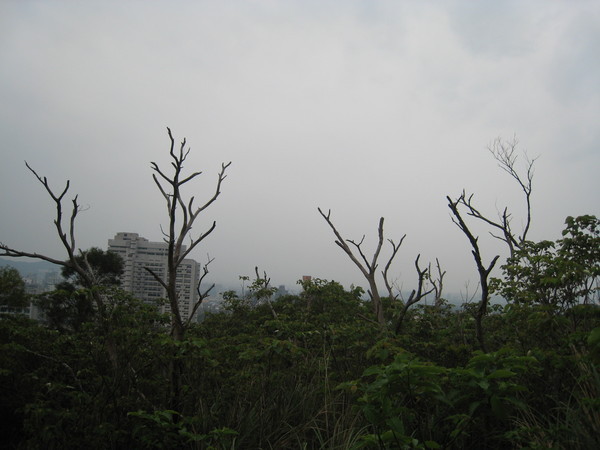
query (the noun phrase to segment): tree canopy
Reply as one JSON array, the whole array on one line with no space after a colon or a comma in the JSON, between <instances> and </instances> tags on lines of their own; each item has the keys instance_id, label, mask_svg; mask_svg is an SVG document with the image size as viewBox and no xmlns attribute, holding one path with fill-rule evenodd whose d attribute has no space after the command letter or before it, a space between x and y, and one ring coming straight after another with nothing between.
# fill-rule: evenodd
<instances>
[{"instance_id":1,"label":"tree canopy","mask_svg":"<svg viewBox=\"0 0 600 450\"><path fill-rule=\"evenodd\" d=\"M12 308L19 308L28 306L30 298L25 289L25 283L17 269L7 266L0 267L0 305Z\"/></svg>"}]
</instances>

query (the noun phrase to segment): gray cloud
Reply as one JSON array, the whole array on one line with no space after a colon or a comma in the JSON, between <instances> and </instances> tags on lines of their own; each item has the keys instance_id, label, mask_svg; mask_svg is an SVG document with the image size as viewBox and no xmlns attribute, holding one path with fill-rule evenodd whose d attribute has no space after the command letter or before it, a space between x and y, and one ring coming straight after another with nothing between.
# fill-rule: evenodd
<instances>
[{"instance_id":1,"label":"gray cloud","mask_svg":"<svg viewBox=\"0 0 600 450\"><path fill-rule=\"evenodd\" d=\"M397 270L406 287L415 281L411 262L420 251L425 262L438 256L448 268L448 286L457 291L474 272L466 241L449 219L444 195L456 195L464 188L475 191L487 212L509 205L515 210L516 224L523 209L518 189L496 166L484 148L499 134L510 138L515 132L532 155L540 155L534 196L535 218L533 237L557 238L565 215L597 213L598 121L600 111L597 57L599 7L593 2L562 3L530 2L351 2L176 2L63 2L5 2L0 47L0 131L3 147L0 241L25 249L61 255L51 224L53 209L22 163L25 158L58 187L69 177L82 202L90 207L78 222L81 247L103 246L116 231L135 231L151 239L160 239L159 223L165 223L164 207L150 177L149 160L168 164L166 126L171 126L178 140L186 136L192 148L189 167L205 171L194 192L198 197L210 190L221 161L234 161L222 195L203 223L218 219L218 230L194 257L215 256L214 277L224 280L251 273L256 263L269 272L275 282L291 284L304 273L361 284L359 274L337 247L315 207L332 208L332 217L348 237L374 236L378 218L383 215L391 238L408 234ZM480 230L490 255L499 247Z\"/></svg>"}]
</instances>

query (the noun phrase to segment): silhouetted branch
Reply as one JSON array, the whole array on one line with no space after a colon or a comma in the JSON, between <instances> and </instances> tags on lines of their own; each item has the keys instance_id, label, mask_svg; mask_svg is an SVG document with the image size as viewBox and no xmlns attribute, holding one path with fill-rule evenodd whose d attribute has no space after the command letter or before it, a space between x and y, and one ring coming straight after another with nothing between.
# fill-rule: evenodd
<instances>
[{"instance_id":1,"label":"silhouetted branch","mask_svg":"<svg viewBox=\"0 0 600 450\"><path fill-rule=\"evenodd\" d=\"M424 284L428 277L428 269L420 269L419 265L420 253L415 260L415 266L418 277L418 284L417 289L412 291L408 299L403 306L402 310L400 312L395 329L396 334L399 334L405 317L410 307L421 300L434 290L433 288L429 290L424 290Z\"/></svg>"},{"instance_id":2,"label":"silhouetted branch","mask_svg":"<svg viewBox=\"0 0 600 450\"><path fill-rule=\"evenodd\" d=\"M201 290L201 286L204 279L209 273L208 267L214 259L209 257L207 262L203 265L202 270L202 274L199 279L196 287L198 295L198 301L194 305L192 311L185 324L186 328L190 323L204 299L206 299L209 295L211 290L215 287L214 283L204 291Z\"/></svg>"},{"instance_id":3,"label":"silhouetted branch","mask_svg":"<svg viewBox=\"0 0 600 450\"><path fill-rule=\"evenodd\" d=\"M406 237L406 233L401 239L397 245L395 244L393 240L389 239L388 240L392 246L392 254L388 260L382 273L385 285L389 295L390 300L397 300L398 296L401 295L400 289L398 294L394 295L392 285L389 281L388 276L389 270L395 257L399 250L403 242Z\"/></svg>"},{"instance_id":4,"label":"silhouetted branch","mask_svg":"<svg viewBox=\"0 0 600 450\"><path fill-rule=\"evenodd\" d=\"M217 228L215 220L210 227L195 239L190 234L197 217L217 199L221 192L222 183L226 176L226 170L232 163L222 163L218 176L214 193L199 207L194 206L195 196L191 196L189 200L184 200L181 190L182 186L203 173L194 171L191 175L183 176L183 167L190 150L186 145L186 138L181 143L177 152L175 148L175 142L171 130L167 128L170 144L169 153L173 170L172 175L167 175L155 162L151 162L151 167L154 172L153 177L154 181L165 200L168 211L169 222L168 231L161 229L168 247L168 257L167 279L163 279L150 269L146 269L166 290L172 313L174 337L179 340L183 338L184 329L190 322L183 323L179 310L179 302L176 284L177 269L193 249L208 236ZM160 180L165 181L170 188L167 190ZM189 244L187 248L183 243L189 238ZM192 311L195 312L200 303L198 303ZM207 263L202 270L207 270Z\"/></svg>"},{"instance_id":5,"label":"silhouetted branch","mask_svg":"<svg viewBox=\"0 0 600 450\"><path fill-rule=\"evenodd\" d=\"M435 307L439 307L441 302L443 289L443 279L447 271L442 272L440 264L438 258L436 258L437 279L429 278L432 284L435 297L434 302ZM431 269L429 269L430 276L431 278Z\"/></svg>"},{"instance_id":6,"label":"silhouetted branch","mask_svg":"<svg viewBox=\"0 0 600 450\"><path fill-rule=\"evenodd\" d=\"M344 239L330 219L331 211L330 209L326 215L319 207L318 211L328 224L336 237L335 243L346 253L351 260L359 269L369 284L369 288L368 292L372 302L375 315L380 326L385 326L385 319L383 313L383 308L377 286L376 277L377 261L383 244L384 238L383 228L384 222L384 218L380 217L378 228L378 243L370 263L361 249L364 238L358 243L351 240ZM355 246L363 262L358 259L349 246L348 241Z\"/></svg>"},{"instance_id":7,"label":"silhouetted branch","mask_svg":"<svg viewBox=\"0 0 600 450\"><path fill-rule=\"evenodd\" d=\"M454 217L452 219L454 223L458 226L468 239L472 248L472 254L474 258L479 276L481 288L481 301L478 313L476 317L476 322L477 336L482 350L486 351L482 325L482 320L487 311L487 307L489 302L489 291L488 278L491 271L497 262L499 255L495 256L487 267L483 265L480 249L478 245L478 239L472 233L466 224L460 213L458 206L464 204L464 192L458 199L454 201L448 196L446 197L448 201L448 205Z\"/></svg>"},{"instance_id":8,"label":"silhouetted branch","mask_svg":"<svg viewBox=\"0 0 600 450\"><path fill-rule=\"evenodd\" d=\"M524 157L526 162L525 173L522 174L517 171L516 165L518 157L516 150L519 143L515 136L512 141L503 141L499 138L495 139L488 149L502 170L509 174L517 183L525 195L526 209L526 220L521 234L516 236L511 227L511 216L506 206L499 215L499 220L492 220L475 207L473 203L473 194L467 197L464 191L457 201L467 208L467 215L471 216L486 223L492 227L500 231L500 235L489 232L493 237L506 243L509 248L510 255L514 256L515 249L520 249L526 240L531 223L531 201L532 187L534 172L534 166L536 158L530 159L524 151Z\"/></svg>"}]
</instances>

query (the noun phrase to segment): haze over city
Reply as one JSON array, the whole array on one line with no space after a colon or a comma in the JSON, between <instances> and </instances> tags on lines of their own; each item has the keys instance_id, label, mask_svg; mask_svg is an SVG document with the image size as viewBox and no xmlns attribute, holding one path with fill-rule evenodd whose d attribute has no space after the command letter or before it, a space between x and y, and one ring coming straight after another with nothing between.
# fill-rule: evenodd
<instances>
[{"instance_id":1,"label":"haze over city","mask_svg":"<svg viewBox=\"0 0 600 450\"><path fill-rule=\"evenodd\" d=\"M450 219L446 196L456 197L465 189L473 194L479 208L491 216L508 205L516 230L524 222L525 204L519 186L499 168L487 149L496 137L519 140L519 148L535 158L531 239L559 239L566 215L599 214L600 119L600 3L593 1L561 2L379 1L246 1L220 2L7 1L0 5L0 130L3 148L0 170L0 243L62 259L67 258L53 229L54 204L23 163L24 159L59 192L70 179L69 199L77 193L84 210L78 217L76 231L78 248L102 247L119 231L129 231L158 242L167 217L163 198L152 181L150 161L169 167L167 125L178 143L185 137L191 150L185 170L204 172L186 193L200 200L211 197L221 163L231 161L219 200L206 211L194 229L195 237L217 220L217 230L190 255L202 263L210 254L212 282L235 283L240 275L252 275L255 265L268 272L273 284L293 286L303 274L365 286L360 272L334 243L334 235L316 209L331 210L331 218L345 238L360 240L365 233L365 245L374 246L379 217L384 216L386 237L396 240L407 234L395 266L396 281L407 290L417 286L413 262L419 252L423 266L437 257L446 271L446 290L459 293L470 279L472 290L477 276L467 240ZM482 226L476 226L487 260L506 251Z\"/></svg>"}]
</instances>

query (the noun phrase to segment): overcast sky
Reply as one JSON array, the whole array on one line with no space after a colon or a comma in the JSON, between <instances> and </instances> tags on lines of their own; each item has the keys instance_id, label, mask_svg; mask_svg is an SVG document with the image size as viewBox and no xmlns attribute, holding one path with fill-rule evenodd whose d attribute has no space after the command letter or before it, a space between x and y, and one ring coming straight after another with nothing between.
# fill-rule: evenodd
<instances>
[{"instance_id":1,"label":"overcast sky","mask_svg":"<svg viewBox=\"0 0 600 450\"><path fill-rule=\"evenodd\" d=\"M185 136L192 149L186 169L204 171L190 192L199 199L211 195L221 162L233 161L220 197L193 230L198 234L215 219L218 228L192 255L201 262L211 255L213 281L237 283L238 275L252 275L255 264L269 273L273 283L292 286L303 274L366 286L358 270L334 243L331 231L316 209L331 209L331 218L345 237L358 240L366 233L365 251L372 251L379 217L384 216L386 236L397 240L407 233L393 276L407 290L415 286L414 259L419 252L423 264L438 257L446 272L447 289L458 292L477 276L467 240L451 221L445 195L458 196L463 188L474 193L480 209L494 216L497 210L509 205L517 230L523 221L524 201L517 185L498 167L486 148L497 137L520 139L519 148L538 158L534 181L532 239L558 239L567 215L600 214L598 169L600 165L600 2L596 1L191 1L5 1L0 2L0 241L15 248L65 258L51 223L55 213L42 186L26 171L25 159L59 191L67 179L85 209L77 222L78 247L102 246L118 231L137 232L151 240L161 240L160 224L166 224L165 203L152 181L150 161L168 165L168 125L179 142ZM486 262L503 249L479 226Z\"/></svg>"}]
</instances>

